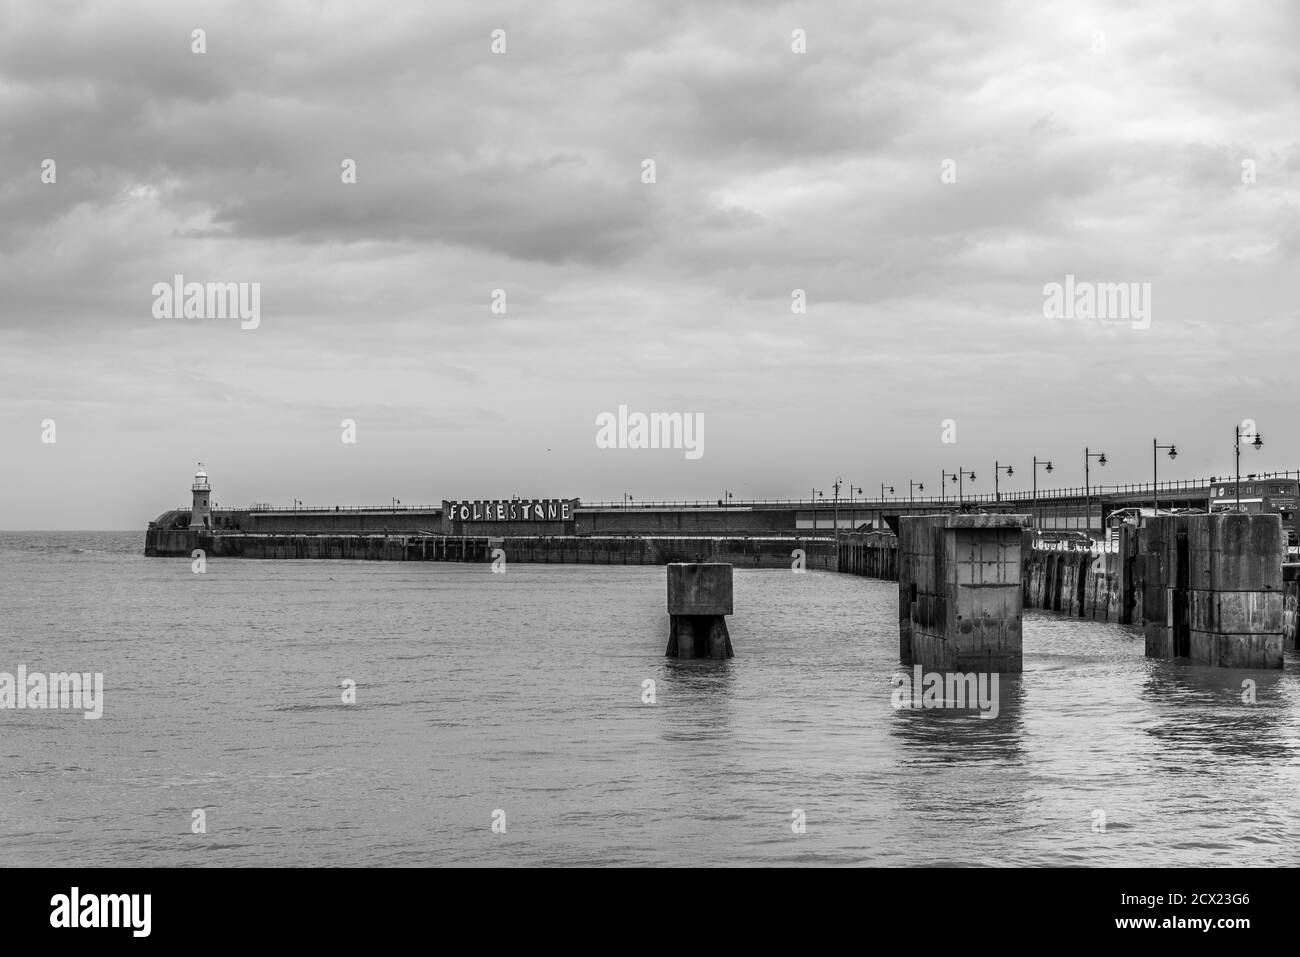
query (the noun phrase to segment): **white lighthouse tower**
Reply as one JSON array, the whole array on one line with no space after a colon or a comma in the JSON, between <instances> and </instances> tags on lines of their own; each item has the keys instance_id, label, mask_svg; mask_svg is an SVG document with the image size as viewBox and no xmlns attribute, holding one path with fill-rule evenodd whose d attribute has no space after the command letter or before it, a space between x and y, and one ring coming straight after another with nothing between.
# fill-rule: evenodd
<instances>
[{"instance_id":1,"label":"white lighthouse tower","mask_svg":"<svg viewBox=\"0 0 1300 957\"><path fill-rule=\"evenodd\" d=\"M199 531L209 531L211 526L210 489L209 479L201 462L197 471L192 485L193 501L190 530Z\"/></svg>"}]
</instances>

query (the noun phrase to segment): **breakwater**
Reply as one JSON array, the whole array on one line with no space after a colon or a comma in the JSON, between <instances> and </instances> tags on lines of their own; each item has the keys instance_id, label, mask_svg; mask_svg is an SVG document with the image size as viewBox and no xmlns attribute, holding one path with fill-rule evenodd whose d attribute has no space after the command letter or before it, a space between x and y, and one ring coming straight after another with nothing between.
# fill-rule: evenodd
<instances>
[{"instance_id":1,"label":"breakwater","mask_svg":"<svg viewBox=\"0 0 1300 957\"><path fill-rule=\"evenodd\" d=\"M1124 525L1110 550L1036 548L1033 531L1022 529L1018 553L1022 607L1144 628L1149 656L1186 657L1232 667L1281 667L1283 650L1296 648L1300 622L1300 564L1284 564L1280 538L1271 531L1248 548L1242 535L1253 527L1243 515L1235 532L1217 517L1203 521L1159 518L1140 529ZM739 567L829 571L899 581L899 541L893 533L870 531L842 534L837 540L788 536L477 535L254 532L167 527L167 523L153 523L146 533L145 554L191 558L199 550L211 558L613 565L665 565L677 562L721 562ZM1235 567L1255 569L1245 579Z\"/></svg>"},{"instance_id":2,"label":"breakwater","mask_svg":"<svg viewBox=\"0 0 1300 957\"><path fill-rule=\"evenodd\" d=\"M146 532L145 555L152 557L191 557L195 550L202 550L207 557L263 559L304 559L386 561L491 562L496 559L524 563L662 565L674 562L726 562L740 567L791 568L797 564L808 569L836 570L834 542L808 538L601 536L477 536L208 532L154 527Z\"/></svg>"}]
</instances>

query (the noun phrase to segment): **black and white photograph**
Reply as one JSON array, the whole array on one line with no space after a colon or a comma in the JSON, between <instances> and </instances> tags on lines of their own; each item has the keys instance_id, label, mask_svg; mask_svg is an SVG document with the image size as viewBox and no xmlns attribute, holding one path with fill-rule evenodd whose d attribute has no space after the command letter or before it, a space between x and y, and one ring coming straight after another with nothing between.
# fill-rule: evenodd
<instances>
[{"instance_id":1,"label":"black and white photograph","mask_svg":"<svg viewBox=\"0 0 1300 957\"><path fill-rule=\"evenodd\" d=\"M425 886L413 871L667 871L636 892L655 913L714 895L719 871L862 870L900 895L893 918L923 927L942 912L923 888L949 887L953 907L995 910L1003 898L1039 893L1107 938L1257 945L1286 912L1248 893L1261 872L1300 865L1300 439L1300 4L1284 1L839 0L363 2L356 0L3 0L0 10L0 881L45 889L4 917L69 940L199 939L197 918L167 893L204 878L237 890L254 871L330 874L340 892ZM523 875L527 895L603 893L625 879ZM1069 880L1107 882L1087 902L1064 889Z\"/></svg>"}]
</instances>

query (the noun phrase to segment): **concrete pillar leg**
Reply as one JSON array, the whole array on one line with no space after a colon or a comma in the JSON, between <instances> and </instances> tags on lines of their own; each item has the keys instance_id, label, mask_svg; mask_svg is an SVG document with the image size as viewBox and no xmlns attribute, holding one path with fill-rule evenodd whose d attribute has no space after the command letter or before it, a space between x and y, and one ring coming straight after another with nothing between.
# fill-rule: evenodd
<instances>
[{"instance_id":1,"label":"concrete pillar leg","mask_svg":"<svg viewBox=\"0 0 1300 957\"><path fill-rule=\"evenodd\" d=\"M676 635L676 656L680 659L693 659L695 655L695 633L694 624L691 618L685 615L672 616L675 625Z\"/></svg>"},{"instance_id":2,"label":"concrete pillar leg","mask_svg":"<svg viewBox=\"0 0 1300 957\"><path fill-rule=\"evenodd\" d=\"M712 659L721 659L734 657L734 652L732 648L724 616L714 616L709 631L709 654Z\"/></svg>"}]
</instances>

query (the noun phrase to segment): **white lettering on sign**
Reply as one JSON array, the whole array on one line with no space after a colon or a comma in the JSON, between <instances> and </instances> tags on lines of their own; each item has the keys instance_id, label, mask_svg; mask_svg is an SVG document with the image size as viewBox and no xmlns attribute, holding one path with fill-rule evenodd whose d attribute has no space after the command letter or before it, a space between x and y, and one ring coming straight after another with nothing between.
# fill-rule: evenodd
<instances>
[{"instance_id":1,"label":"white lettering on sign","mask_svg":"<svg viewBox=\"0 0 1300 957\"><path fill-rule=\"evenodd\" d=\"M574 521L578 499L554 500L526 500L516 499L463 502L444 500L443 513L450 521L469 522L517 522Z\"/></svg>"}]
</instances>

